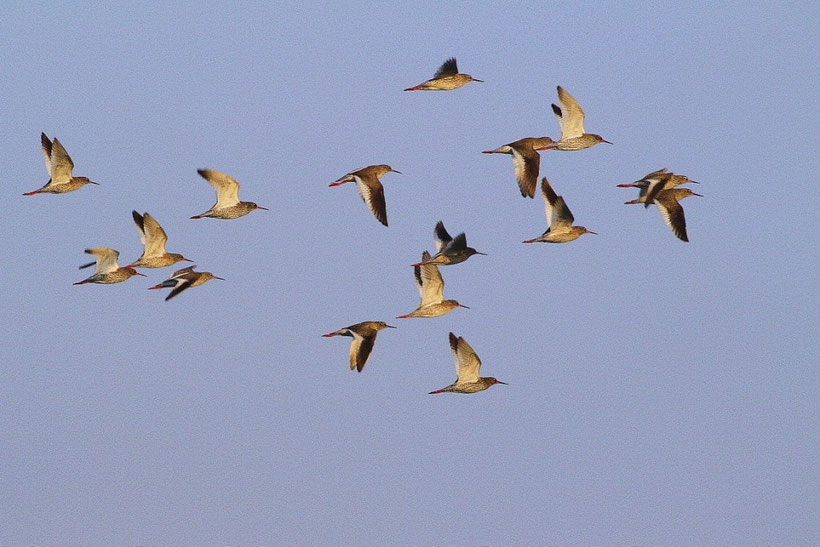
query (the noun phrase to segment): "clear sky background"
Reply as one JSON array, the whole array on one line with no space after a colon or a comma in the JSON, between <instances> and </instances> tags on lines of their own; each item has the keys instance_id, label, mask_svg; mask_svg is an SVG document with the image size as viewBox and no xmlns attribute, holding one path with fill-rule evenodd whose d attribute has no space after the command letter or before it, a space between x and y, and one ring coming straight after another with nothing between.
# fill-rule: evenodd
<instances>
[{"instance_id":1,"label":"clear sky background","mask_svg":"<svg viewBox=\"0 0 820 547\"><path fill-rule=\"evenodd\" d=\"M820 544L818 468L818 181L817 6L813 3L608 3L385 3L109 5L6 3L0 10L0 161L3 166L0 267L0 544L270 544L275 543L528 544ZM525 136L559 135L550 107L558 84L570 91L587 112L586 129L615 143L577 152L544 152L541 168L581 224L599 233L565 245L521 244L546 229L542 201L520 198L510 158L479 153ZM71 285L87 276L85 247L114 246L125 264L142 253L131 209L155 215L169 235L168 248L221 277L169 301L146 288L167 278L174 268L150 271L121 285ZM471 307L434 319L394 319L419 304L410 266L431 246L437 220L488 255L443 270L447 295ZM664 166L703 182L684 204L691 244L675 239L654 209L622 205L637 193L615 187ZM66 195L20 196L46 182L39 132L60 138L82 174L101 184ZM447 331L464 336L483 359L482 373L509 383L472 396L426 394L455 380ZM270 208L233 221L189 220L214 202L213 190L195 172L203 166L224 171L242 182L240 197ZM328 183L358 167L382 162L402 172L383 177L390 228L378 224L349 185L328 189ZM400 328L382 332L362 374L347 370L348 339L319 336L362 320L386 320ZM481 82L447 93L401 91L426 79L450 56Z\"/></svg>"}]
</instances>

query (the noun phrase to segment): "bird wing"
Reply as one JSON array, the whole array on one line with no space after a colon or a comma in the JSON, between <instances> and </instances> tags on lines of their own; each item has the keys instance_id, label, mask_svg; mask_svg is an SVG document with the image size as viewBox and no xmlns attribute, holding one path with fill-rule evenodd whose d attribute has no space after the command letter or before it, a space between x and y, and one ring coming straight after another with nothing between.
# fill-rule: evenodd
<instances>
[{"instance_id":1,"label":"bird wing","mask_svg":"<svg viewBox=\"0 0 820 547\"><path fill-rule=\"evenodd\" d=\"M355 175L354 177L359 195L368 207L377 220L387 227L388 224L387 219L386 206L383 188L377 177L370 175Z\"/></svg>"},{"instance_id":2,"label":"bird wing","mask_svg":"<svg viewBox=\"0 0 820 547\"><path fill-rule=\"evenodd\" d=\"M420 306L425 306L429 304L438 303L443 300L443 294L444 284L443 279L437 266L433 264L414 266L416 282L421 298ZM422 256L422 263L431 259L430 254L425 250Z\"/></svg>"},{"instance_id":3,"label":"bird wing","mask_svg":"<svg viewBox=\"0 0 820 547\"><path fill-rule=\"evenodd\" d=\"M440 66L434 75L432 79L436 79L444 77L456 75L458 72L457 63L455 58L449 58Z\"/></svg>"},{"instance_id":4,"label":"bird wing","mask_svg":"<svg viewBox=\"0 0 820 547\"><path fill-rule=\"evenodd\" d=\"M558 196L554 191L545 176L543 177L541 186L545 207L546 216L550 231L558 231L563 228L567 228L571 227L574 221L574 217L565 202L562 196Z\"/></svg>"},{"instance_id":5,"label":"bird wing","mask_svg":"<svg viewBox=\"0 0 820 547\"><path fill-rule=\"evenodd\" d=\"M376 332L368 332L363 335L353 330L348 330L353 336L349 352L350 368L351 370L355 369L361 372L365 365L374 345Z\"/></svg>"},{"instance_id":6,"label":"bird wing","mask_svg":"<svg viewBox=\"0 0 820 547\"><path fill-rule=\"evenodd\" d=\"M530 147L526 147L520 148L515 146L511 146L515 175L521 193L523 197L533 197L535 192L540 166L540 155Z\"/></svg>"},{"instance_id":7,"label":"bird wing","mask_svg":"<svg viewBox=\"0 0 820 547\"><path fill-rule=\"evenodd\" d=\"M683 208L676 199L665 192L662 192L656 197L655 202L660 213L665 223L669 228L673 234L683 241L688 242L688 238L686 230L686 223Z\"/></svg>"},{"instance_id":8,"label":"bird wing","mask_svg":"<svg viewBox=\"0 0 820 547\"><path fill-rule=\"evenodd\" d=\"M584 113L581 107L575 99L565 90L561 86L557 86L557 90L559 101L561 105L560 110L553 104L553 109L559 120L559 124L561 128L561 140L564 140L581 136L585 133L583 125L584 117Z\"/></svg>"},{"instance_id":9,"label":"bird wing","mask_svg":"<svg viewBox=\"0 0 820 547\"><path fill-rule=\"evenodd\" d=\"M175 279L171 278L177 282L174 288L168 295L165 299L165 301L168 301L176 296L191 286L194 281L189 279L183 278L177 278Z\"/></svg>"},{"instance_id":10,"label":"bird wing","mask_svg":"<svg viewBox=\"0 0 820 547\"><path fill-rule=\"evenodd\" d=\"M196 269L196 264L188 267L180 269L176 271L171 275L170 279L177 279L182 277L188 274L197 273L193 271L195 267Z\"/></svg>"},{"instance_id":11,"label":"bird wing","mask_svg":"<svg viewBox=\"0 0 820 547\"><path fill-rule=\"evenodd\" d=\"M667 189L670 180L673 174L657 174L648 178L647 177L648 184L646 192L645 207L649 206L663 190Z\"/></svg>"},{"instance_id":12,"label":"bird wing","mask_svg":"<svg viewBox=\"0 0 820 547\"><path fill-rule=\"evenodd\" d=\"M439 221L436 225L434 229L434 241L437 252L440 252L445 246L451 242L453 238L450 235L445 228L442 221Z\"/></svg>"},{"instance_id":13,"label":"bird wing","mask_svg":"<svg viewBox=\"0 0 820 547\"><path fill-rule=\"evenodd\" d=\"M51 157L52 151L52 143L46 135L45 133L41 133L41 147L44 157L45 163L49 176L51 178L53 173Z\"/></svg>"},{"instance_id":14,"label":"bird wing","mask_svg":"<svg viewBox=\"0 0 820 547\"><path fill-rule=\"evenodd\" d=\"M479 370L481 365L481 361L475 352L463 337L457 337L451 332L449 335L450 348L454 358L455 367L458 379L456 383L473 383L479 381Z\"/></svg>"},{"instance_id":15,"label":"bird wing","mask_svg":"<svg viewBox=\"0 0 820 547\"><path fill-rule=\"evenodd\" d=\"M450 241L439 254L446 254L449 252L466 249L467 248L466 235L462 232Z\"/></svg>"},{"instance_id":16,"label":"bird wing","mask_svg":"<svg viewBox=\"0 0 820 547\"><path fill-rule=\"evenodd\" d=\"M61 184L71 180L74 165L69 155L57 138L53 138L49 156L50 156L51 170L50 172L53 184Z\"/></svg>"},{"instance_id":17,"label":"bird wing","mask_svg":"<svg viewBox=\"0 0 820 547\"><path fill-rule=\"evenodd\" d=\"M142 230L144 234L143 243L145 247L144 256L163 256L166 252L165 247L167 239L167 235L163 229L155 219L151 215L146 212L143 216Z\"/></svg>"},{"instance_id":18,"label":"bird wing","mask_svg":"<svg viewBox=\"0 0 820 547\"><path fill-rule=\"evenodd\" d=\"M215 191L217 196L216 208L222 208L231 207L239 204L238 192L240 185L235 179L221 172L209 169L197 169L198 174L208 181Z\"/></svg>"},{"instance_id":19,"label":"bird wing","mask_svg":"<svg viewBox=\"0 0 820 547\"><path fill-rule=\"evenodd\" d=\"M110 248L91 248L84 251L96 257L96 261L95 274L104 274L112 272L118 269L119 267L117 263L119 252Z\"/></svg>"}]
</instances>

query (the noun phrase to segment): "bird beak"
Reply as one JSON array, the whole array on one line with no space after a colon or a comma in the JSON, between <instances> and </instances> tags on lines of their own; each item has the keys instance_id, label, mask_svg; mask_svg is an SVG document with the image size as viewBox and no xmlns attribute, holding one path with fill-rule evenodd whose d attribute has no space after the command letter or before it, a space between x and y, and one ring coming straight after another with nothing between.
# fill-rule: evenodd
<instances>
[{"instance_id":1,"label":"bird beak","mask_svg":"<svg viewBox=\"0 0 820 547\"><path fill-rule=\"evenodd\" d=\"M262 207L257 205L256 208L257 209L265 210L269 210L269 208Z\"/></svg>"},{"instance_id":2,"label":"bird beak","mask_svg":"<svg viewBox=\"0 0 820 547\"><path fill-rule=\"evenodd\" d=\"M476 251L475 255L476 254L486 256L488 255L485 253Z\"/></svg>"},{"instance_id":3,"label":"bird beak","mask_svg":"<svg viewBox=\"0 0 820 547\"><path fill-rule=\"evenodd\" d=\"M146 277L147 277L146 275L139 272L136 272L135 270L135 275Z\"/></svg>"},{"instance_id":4,"label":"bird beak","mask_svg":"<svg viewBox=\"0 0 820 547\"><path fill-rule=\"evenodd\" d=\"M329 184L329 188L330 187L338 186L344 184L350 181L337 181Z\"/></svg>"},{"instance_id":5,"label":"bird beak","mask_svg":"<svg viewBox=\"0 0 820 547\"><path fill-rule=\"evenodd\" d=\"M99 185L99 183L92 181L87 181L92 184Z\"/></svg>"},{"instance_id":6,"label":"bird beak","mask_svg":"<svg viewBox=\"0 0 820 547\"><path fill-rule=\"evenodd\" d=\"M626 188L633 187L635 183L627 183L623 184L618 184L617 187Z\"/></svg>"},{"instance_id":7,"label":"bird beak","mask_svg":"<svg viewBox=\"0 0 820 547\"><path fill-rule=\"evenodd\" d=\"M614 144L609 141L602 139L602 141L601 142L609 144Z\"/></svg>"},{"instance_id":8,"label":"bird beak","mask_svg":"<svg viewBox=\"0 0 820 547\"><path fill-rule=\"evenodd\" d=\"M463 308L469 309L471 308L467 306L462 304L459 304L459 306Z\"/></svg>"},{"instance_id":9,"label":"bird beak","mask_svg":"<svg viewBox=\"0 0 820 547\"><path fill-rule=\"evenodd\" d=\"M696 193L692 192L692 195L700 197L704 197L703 195Z\"/></svg>"},{"instance_id":10,"label":"bird beak","mask_svg":"<svg viewBox=\"0 0 820 547\"><path fill-rule=\"evenodd\" d=\"M696 184L700 184L700 182L693 180L690 179L688 182Z\"/></svg>"},{"instance_id":11,"label":"bird beak","mask_svg":"<svg viewBox=\"0 0 820 547\"><path fill-rule=\"evenodd\" d=\"M224 280L226 279L217 276L213 276L213 279Z\"/></svg>"},{"instance_id":12,"label":"bird beak","mask_svg":"<svg viewBox=\"0 0 820 547\"><path fill-rule=\"evenodd\" d=\"M637 204L639 203L638 200L633 200L629 201L623 203L625 204Z\"/></svg>"},{"instance_id":13,"label":"bird beak","mask_svg":"<svg viewBox=\"0 0 820 547\"><path fill-rule=\"evenodd\" d=\"M392 170L390 171L398 174L402 174L401 172L394 169L390 169Z\"/></svg>"},{"instance_id":14,"label":"bird beak","mask_svg":"<svg viewBox=\"0 0 820 547\"><path fill-rule=\"evenodd\" d=\"M471 81L475 82L479 82L483 83L483 80L478 79L474 78L471 77Z\"/></svg>"},{"instance_id":15,"label":"bird beak","mask_svg":"<svg viewBox=\"0 0 820 547\"><path fill-rule=\"evenodd\" d=\"M335 333L329 333L321 335L323 337L332 337L338 335Z\"/></svg>"},{"instance_id":16,"label":"bird beak","mask_svg":"<svg viewBox=\"0 0 820 547\"><path fill-rule=\"evenodd\" d=\"M597 233L589 230L586 230L585 234L586 233L595 235L599 235Z\"/></svg>"},{"instance_id":17,"label":"bird beak","mask_svg":"<svg viewBox=\"0 0 820 547\"><path fill-rule=\"evenodd\" d=\"M194 261L183 257L182 260L183 261L194 262Z\"/></svg>"},{"instance_id":18,"label":"bird beak","mask_svg":"<svg viewBox=\"0 0 820 547\"><path fill-rule=\"evenodd\" d=\"M496 380L496 383L505 385L509 385L510 384L500 381Z\"/></svg>"},{"instance_id":19,"label":"bird beak","mask_svg":"<svg viewBox=\"0 0 820 547\"><path fill-rule=\"evenodd\" d=\"M548 150L553 148L557 145L555 144L552 144L541 147L535 149L539 151Z\"/></svg>"},{"instance_id":20,"label":"bird beak","mask_svg":"<svg viewBox=\"0 0 820 547\"><path fill-rule=\"evenodd\" d=\"M385 326L388 328L396 328L398 327L387 325Z\"/></svg>"}]
</instances>

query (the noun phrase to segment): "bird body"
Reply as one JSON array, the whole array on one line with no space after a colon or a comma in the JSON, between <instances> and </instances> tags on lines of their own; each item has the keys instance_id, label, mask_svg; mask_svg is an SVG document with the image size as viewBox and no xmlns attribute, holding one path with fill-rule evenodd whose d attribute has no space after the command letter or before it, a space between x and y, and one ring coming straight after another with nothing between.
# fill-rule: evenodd
<instances>
[{"instance_id":1,"label":"bird body","mask_svg":"<svg viewBox=\"0 0 820 547\"><path fill-rule=\"evenodd\" d=\"M154 218L146 212L143 216L134 210L132 216L139 232L141 241L144 247L144 251L137 261L133 262L128 266L134 268L138 267L145 268L160 268L172 265L180 261L192 262L180 254L174 253L167 253L165 247L167 236L164 230Z\"/></svg>"},{"instance_id":2,"label":"bird body","mask_svg":"<svg viewBox=\"0 0 820 547\"><path fill-rule=\"evenodd\" d=\"M50 180L44 186L36 190L24 193L24 197L42 193L62 194L76 190L88 184L99 184L85 177L73 177L73 170L74 164L67 152L56 137L52 141L43 133L41 133L41 146Z\"/></svg>"},{"instance_id":3,"label":"bird body","mask_svg":"<svg viewBox=\"0 0 820 547\"><path fill-rule=\"evenodd\" d=\"M168 301L186 289L199 286L212 279L224 280L223 278L215 276L210 272L198 272L194 271L195 265L175 271L169 279L155 286L148 288L151 290L166 288L173 288L164 301Z\"/></svg>"},{"instance_id":4,"label":"bird body","mask_svg":"<svg viewBox=\"0 0 820 547\"><path fill-rule=\"evenodd\" d=\"M459 88L472 81L477 82L482 82L482 80L478 80L467 74L458 73L457 63L455 58L448 58L439 68L432 78L418 85L406 89L403 91L432 90L451 90Z\"/></svg>"},{"instance_id":5,"label":"bird body","mask_svg":"<svg viewBox=\"0 0 820 547\"><path fill-rule=\"evenodd\" d=\"M480 252L473 248L467 246L465 233L461 233L454 238L449 235L444 226L442 221L439 221L434 228L434 239L438 253L428 260L413 264L413 267L431 264L438 266L458 264L465 261L474 254L485 255L485 253Z\"/></svg>"},{"instance_id":6,"label":"bird body","mask_svg":"<svg viewBox=\"0 0 820 547\"><path fill-rule=\"evenodd\" d=\"M359 195L376 219L385 226L388 226L387 218L386 205L383 186L379 179L388 172L401 173L393 169L389 165L383 164L379 165L372 165L352 172L345 175L329 185L331 187L338 186L350 182L355 182Z\"/></svg>"},{"instance_id":7,"label":"bird body","mask_svg":"<svg viewBox=\"0 0 820 547\"><path fill-rule=\"evenodd\" d=\"M373 348L378 332L386 328L397 328L380 321L367 321L351 325L330 333L322 335L323 337L344 336L352 337L349 353L349 360L350 370L362 371Z\"/></svg>"},{"instance_id":8,"label":"bird body","mask_svg":"<svg viewBox=\"0 0 820 547\"><path fill-rule=\"evenodd\" d=\"M102 284L111 284L123 282L136 275L145 276L131 267L119 267L117 263L119 252L110 248L98 248L88 248L84 252L92 255L96 257L95 262L88 263L79 267L81 269L96 265L94 274L83 280L73 284L78 285L89 283Z\"/></svg>"},{"instance_id":9,"label":"bird body","mask_svg":"<svg viewBox=\"0 0 820 547\"><path fill-rule=\"evenodd\" d=\"M561 134L560 140L538 149L541 150L552 149L566 151L573 151L588 148L602 142L612 144L604 139L599 135L586 133L583 126L585 115L578 102L565 90L559 85L557 89L560 107L552 103L552 109L559 123Z\"/></svg>"},{"instance_id":10,"label":"bird body","mask_svg":"<svg viewBox=\"0 0 820 547\"><path fill-rule=\"evenodd\" d=\"M267 210L267 208L259 206L253 202L239 202L238 193L240 185L235 179L221 172L209 169L197 169L198 174L211 184L217 195L217 202L206 212L190 217L194 219L204 218L233 219L244 216L257 209Z\"/></svg>"},{"instance_id":11,"label":"bird body","mask_svg":"<svg viewBox=\"0 0 820 547\"><path fill-rule=\"evenodd\" d=\"M486 154L500 153L512 155L516 179L522 196L533 198L537 184L540 166L540 155L536 150L549 148L555 142L549 137L542 137L538 138L528 137L507 144L493 150L482 151Z\"/></svg>"},{"instance_id":12,"label":"bird body","mask_svg":"<svg viewBox=\"0 0 820 547\"><path fill-rule=\"evenodd\" d=\"M475 352L463 337L457 337L450 331L449 336L449 343L454 360L457 377L456 382L444 388L430 392L430 394L435 394L448 392L469 394L485 390L496 384L506 384L493 377L479 377L481 361Z\"/></svg>"},{"instance_id":13,"label":"bird body","mask_svg":"<svg viewBox=\"0 0 820 547\"><path fill-rule=\"evenodd\" d=\"M524 241L524 243L542 242L551 243L563 243L572 241L587 233L596 234L581 226L572 226L574 217L565 202L562 196L558 196L544 176L541 187L548 225L547 229L540 237Z\"/></svg>"},{"instance_id":14,"label":"bird body","mask_svg":"<svg viewBox=\"0 0 820 547\"><path fill-rule=\"evenodd\" d=\"M655 196L654 201L665 223L672 233L681 240L685 242L689 242L686 228L686 222L683 208L678 201L690 196L703 197L687 188L672 188L667 190L662 191ZM627 204L632 204L645 203L647 195L644 195L635 200L624 202Z\"/></svg>"},{"instance_id":15,"label":"bird body","mask_svg":"<svg viewBox=\"0 0 820 547\"><path fill-rule=\"evenodd\" d=\"M414 278L420 294L420 304L414 311L408 314L398 316L397 318L436 317L444 315L458 307L469 308L454 300L447 300L443 299L444 282L436 264L422 264L431 258L428 252L424 251L422 257L422 263L414 267Z\"/></svg>"}]
</instances>

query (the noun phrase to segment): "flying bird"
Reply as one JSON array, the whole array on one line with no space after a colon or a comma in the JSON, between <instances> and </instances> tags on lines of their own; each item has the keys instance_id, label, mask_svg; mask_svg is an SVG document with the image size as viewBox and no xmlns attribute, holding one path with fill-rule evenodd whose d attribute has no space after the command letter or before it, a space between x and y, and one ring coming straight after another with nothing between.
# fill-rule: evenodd
<instances>
[{"instance_id":1,"label":"flying bird","mask_svg":"<svg viewBox=\"0 0 820 547\"><path fill-rule=\"evenodd\" d=\"M140 235L140 239L144 247L144 251L138 260L128 266L134 268L138 267L147 268L160 268L172 265L180 261L193 262L177 253L167 253L165 249L167 238L166 233L156 220L147 212L141 215L134 209L132 216Z\"/></svg>"},{"instance_id":2,"label":"flying bird","mask_svg":"<svg viewBox=\"0 0 820 547\"><path fill-rule=\"evenodd\" d=\"M430 394L435 394L448 392L469 394L485 390L496 384L507 384L492 377L480 377L479 373L481 365L481 361L473 349L463 337L457 337L450 331L449 336L450 347L454 358L457 380L452 384L444 388L430 392Z\"/></svg>"},{"instance_id":3,"label":"flying bird","mask_svg":"<svg viewBox=\"0 0 820 547\"><path fill-rule=\"evenodd\" d=\"M44 186L36 190L24 193L24 197L42 193L51 193L55 194L71 192L89 184L99 184L85 177L73 177L73 170L74 164L64 147L55 137L51 142L45 133L41 133L41 146L50 180Z\"/></svg>"},{"instance_id":4,"label":"flying bird","mask_svg":"<svg viewBox=\"0 0 820 547\"><path fill-rule=\"evenodd\" d=\"M221 172L209 169L197 169L198 174L208 181L216 192L217 202L206 212L190 217L194 219L206 218L233 219L244 216L257 209L268 210L267 208L259 206L253 202L239 202L238 193L240 185L235 179Z\"/></svg>"},{"instance_id":5,"label":"flying bird","mask_svg":"<svg viewBox=\"0 0 820 547\"><path fill-rule=\"evenodd\" d=\"M393 169L388 165L382 164L380 165L374 165L362 168L345 175L329 185L331 187L338 186L350 182L355 182L359 194L361 198L368 207L376 219L385 226L388 226L387 217L386 206L383 187L379 179L387 173L391 172L401 174L400 172Z\"/></svg>"},{"instance_id":6,"label":"flying bird","mask_svg":"<svg viewBox=\"0 0 820 547\"><path fill-rule=\"evenodd\" d=\"M432 264L439 266L457 264L465 261L471 256L475 254L487 256L483 253L473 248L467 246L465 233L460 233L454 238L449 235L444 226L442 221L439 221L434 228L434 240L437 250L437 254L433 256L428 260L413 264L414 267L423 265Z\"/></svg>"},{"instance_id":7,"label":"flying bird","mask_svg":"<svg viewBox=\"0 0 820 547\"><path fill-rule=\"evenodd\" d=\"M131 267L119 267L117 263L119 252L110 248L105 248L98 247L86 249L84 252L96 257L95 261L80 266L80 269L86 268L96 264L95 273L84 280L74 283L74 285L79 285L88 283L107 284L111 284L123 282L135 275L144 276Z\"/></svg>"},{"instance_id":8,"label":"flying bird","mask_svg":"<svg viewBox=\"0 0 820 547\"><path fill-rule=\"evenodd\" d=\"M198 272L194 271L195 265L187 267L174 272L169 279L155 286L148 288L151 290L166 288L172 288L172 290L164 300L168 301L183 291L189 288L199 286L212 279L225 280L216 276L209 272Z\"/></svg>"},{"instance_id":9,"label":"flying bird","mask_svg":"<svg viewBox=\"0 0 820 547\"><path fill-rule=\"evenodd\" d=\"M643 204L647 207L654 202L655 197L662 191L676 187L683 184L692 183L699 184L699 182L691 179L684 175L679 175L668 172L668 168L665 168L646 175L640 179L631 183L616 185L619 187L635 187L640 189L638 202Z\"/></svg>"},{"instance_id":10,"label":"flying bird","mask_svg":"<svg viewBox=\"0 0 820 547\"><path fill-rule=\"evenodd\" d=\"M469 308L454 300L445 300L443 296L444 282L437 266L433 264L423 264L425 261L429 261L432 256L425 250L422 255L422 263L414 267L414 278L420 294L420 304L414 311L408 314L398 316L397 318L435 317L447 314L457 307Z\"/></svg>"},{"instance_id":11,"label":"flying bird","mask_svg":"<svg viewBox=\"0 0 820 547\"><path fill-rule=\"evenodd\" d=\"M350 371L355 369L360 373L364 367L373 348L378 332L386 328L397 328L380 321L367 321L358 323L327 334L322 335L323 337L344 336L348 336L353 338L350 346L349 355Z\"/></svg>"},{"instance_id":12,"label":"flying bird","mask_svg":"<svg viewBox=\"0 0 820 547\"><path fill-rule=\"evenodd\" d=\"M685 242L689 242L686 227L686 222L683 208L678 202L687 197L692 196L704 197L686 188L673 188L662 191L655 196L654 201L665 223L675 236ZM645 202L645 196L643 196L631 201L625 202L627 204L636 204Z\"/></svg>"},{"instance_id":13,"label":"flying bird","mask_svg":"<svg viewBox=\"0 0 820 547\"><path fill-rule=\"evenodd\" d=\"M558 196L549 184L548 180L544 177L541 184L542 196L544 201L548 228L542 235L537 238L523 241L526 243L540 242L557 243L563 243L572 241L584 234L597 234L582 226L572 226L574 218L562 196Z\"/></svg>"},{"instance_id":14,"label":"flying bird","mask_svg":"<svg viewBox=\"0 0 820 547\"><path fill-rule=\"evenodd\" d=\"M455 58L449 58L442 64L432 78L418 85L406 89L403 91L430 90L451 90L459 88L465 85L469 82L483 82L482 80L478 80L467 74L458 73L457 62Z\"/></svg>"},{"instance_id":15,"label":"flying bird","mask_svg":"<svg viewBox=\"0 0 820 547\"><path fill-rule=\"evenodd\" d=\"M540 163L540 156L536 150L546 149L555 143L550 137L535 138L527 137L507 144L493 150L482 151L486 154L500 153L512 155L516 179L522 196L533 198L539 173Z\"/></svg>"},{"instance_id":16,"label":"flying bird","mask_svg":"<svg viewBox=\"0 0 820 547\"><path fill-rule=\"evenodd\" d=\"M558 121L561 131L561 136L559 141L541 148L538 150L552 149L566 151L580 150L591 147L601 142L611 144L611 142L605 140L599 135L585 132L583 125L585 115L577 101L565 90L559 85L557 89L560 107L552 103L552 109Z\"/></svg>"}]
</instances>

